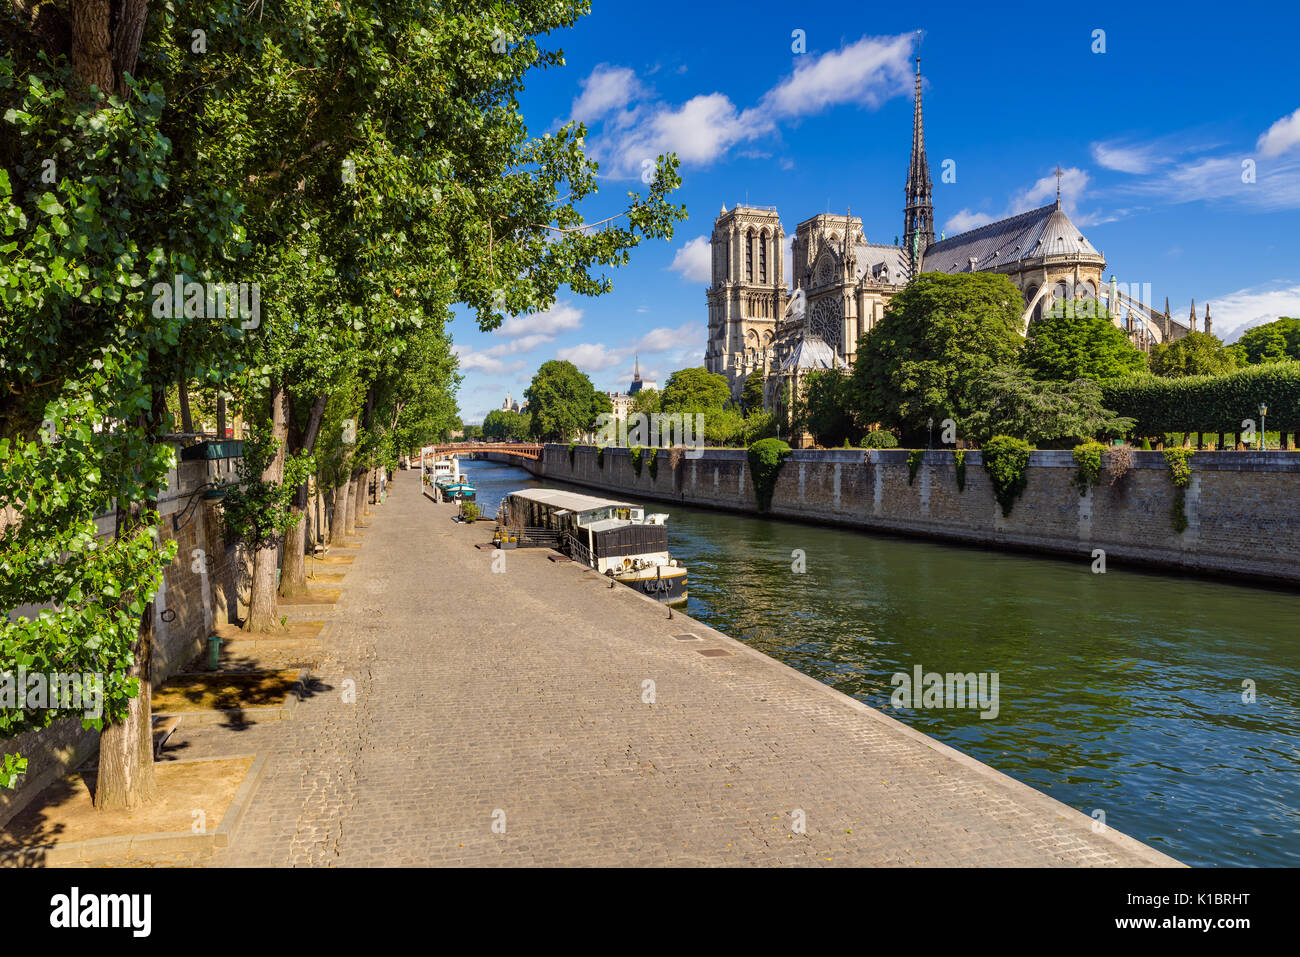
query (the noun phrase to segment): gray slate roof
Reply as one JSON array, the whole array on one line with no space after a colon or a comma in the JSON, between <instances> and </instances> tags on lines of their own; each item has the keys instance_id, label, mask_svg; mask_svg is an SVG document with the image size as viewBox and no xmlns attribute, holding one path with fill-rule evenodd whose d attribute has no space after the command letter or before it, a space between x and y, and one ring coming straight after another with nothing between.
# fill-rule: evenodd
<instances>
[{"instance_id":1,"label":"gray slate roof","mask_svg":"<svg viewBox=\"0 0 1300 957\"><path fill-rule=\"evenodd\" d=\"M905 284L909 277L909 266L908 257L900 246L861 242L855 245L858 280L869 275L874 282L881 282L881 270L887 270L889 283L899 285Z\"/></svg>"},{"instance_id":2,"label":"gray slate roof","mask_svg":"<svg viewBox=\"0 0 1300 957\"><path fill-rule=\"evenodd\" d=\"M994 222L940 241L932 245L925 251L922 262L922 272L958 273L989 270L1019 259L1034 259L1049 255L1101 256L1065 213L1053 203L1049 205Z\"/></svg>"}]
</instances>

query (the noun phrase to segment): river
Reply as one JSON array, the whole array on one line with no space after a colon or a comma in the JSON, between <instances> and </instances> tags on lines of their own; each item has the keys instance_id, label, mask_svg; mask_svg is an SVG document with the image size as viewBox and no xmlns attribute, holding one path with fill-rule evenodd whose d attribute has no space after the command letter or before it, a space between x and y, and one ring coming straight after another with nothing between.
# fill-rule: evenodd
<instances>
[{"instance_id":1,"label":"river","mask_svg":"<svg viewBox=\"0 0 1300 957\"><path fill-rule=\"evenodd\" d=\"M1300 594L1112 566L1103 574L1093 574L1090 560L1067 561L647 502L651 510L668 512L670 549L690 569L688 614L1190 865L1300 866L1300 679ZM918 664L926 672L998 675L997 717L984 718L973 708L894 708L895 674L912 675ZM508 491L543 484L516 467L471 460L462 464L487 515Z\"/></svg>"}]
</instances>

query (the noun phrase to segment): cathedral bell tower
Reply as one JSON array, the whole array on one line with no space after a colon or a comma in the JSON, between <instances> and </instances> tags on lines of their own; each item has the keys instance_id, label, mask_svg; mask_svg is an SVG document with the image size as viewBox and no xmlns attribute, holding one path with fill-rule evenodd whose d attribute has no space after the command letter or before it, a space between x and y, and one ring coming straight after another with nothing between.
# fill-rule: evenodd
<instances>
[{"instance_id":1,"label":"cathedral bell tower","mask_svg":"<svg viewBox=\"0 0 1300 957\"><path fill-rule=\"evenodd\" d=\"M934 225L932 195L932 186L925 149L920 64L920 57L916 56L913 137L909 169L905 190L905 210L904 251L910 262L913 276L919 271L921 261L927 248L934 243Z\"/></svg>"}]
</instances>

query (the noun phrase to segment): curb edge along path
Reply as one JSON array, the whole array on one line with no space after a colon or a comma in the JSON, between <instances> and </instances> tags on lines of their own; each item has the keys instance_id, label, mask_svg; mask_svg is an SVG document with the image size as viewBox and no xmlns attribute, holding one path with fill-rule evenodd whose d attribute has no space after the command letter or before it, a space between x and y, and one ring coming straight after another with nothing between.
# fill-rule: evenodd
<instances>
[{"instance_id":1,"label":"curb edge along path","mask_svg":"<svg viewBox=\"0 0 1300 957\"><path fill-rule=\"evenodd\" d=\"M1094 834L1091 818L679 612L669 621L664 606L578 565L550 563L544 550L506 551L506 573L491 572L495 552L475 550L486 528L453 524L451 508L424 499L416 473L398 473L385 504L373 510L367 535L324 635L323 685L336 690L347 677L356 683L355 705L331 689L304 700L292 720L244 733L275 758L241 826L212 864L311 865L761 865L1180 866L1177 861L1110 828ZM793 833L796 810L806 817L806 832ZM647 680L654 682L654 703L643 702ZM699 655L707 647L732 653L718 658ZM681 642L672 636L690 632L701 640Z\"/></svg>"}]
</instances>

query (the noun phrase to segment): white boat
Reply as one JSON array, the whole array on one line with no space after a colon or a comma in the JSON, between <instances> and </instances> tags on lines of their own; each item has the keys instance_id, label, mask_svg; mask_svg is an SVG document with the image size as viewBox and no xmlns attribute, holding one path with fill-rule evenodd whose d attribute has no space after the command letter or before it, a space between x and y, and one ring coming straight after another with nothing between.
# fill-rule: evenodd
<instances>
[{"instance_id":1,"label":"white boat","mask_svg":"<svg viewBox=\"0 0 1300 957\"><path fill-rule=\"evenodd\" d=\"M674 603L687 599L687 569L671 557L667 544L667 513L646 513L642 506L558 489L525 489L510 494L505 501L504 515L498 514L498 543L515 541L520 545L534 544L555 546L570 557L607 576L665 602Z\"/></svg>"}]
</instances>

